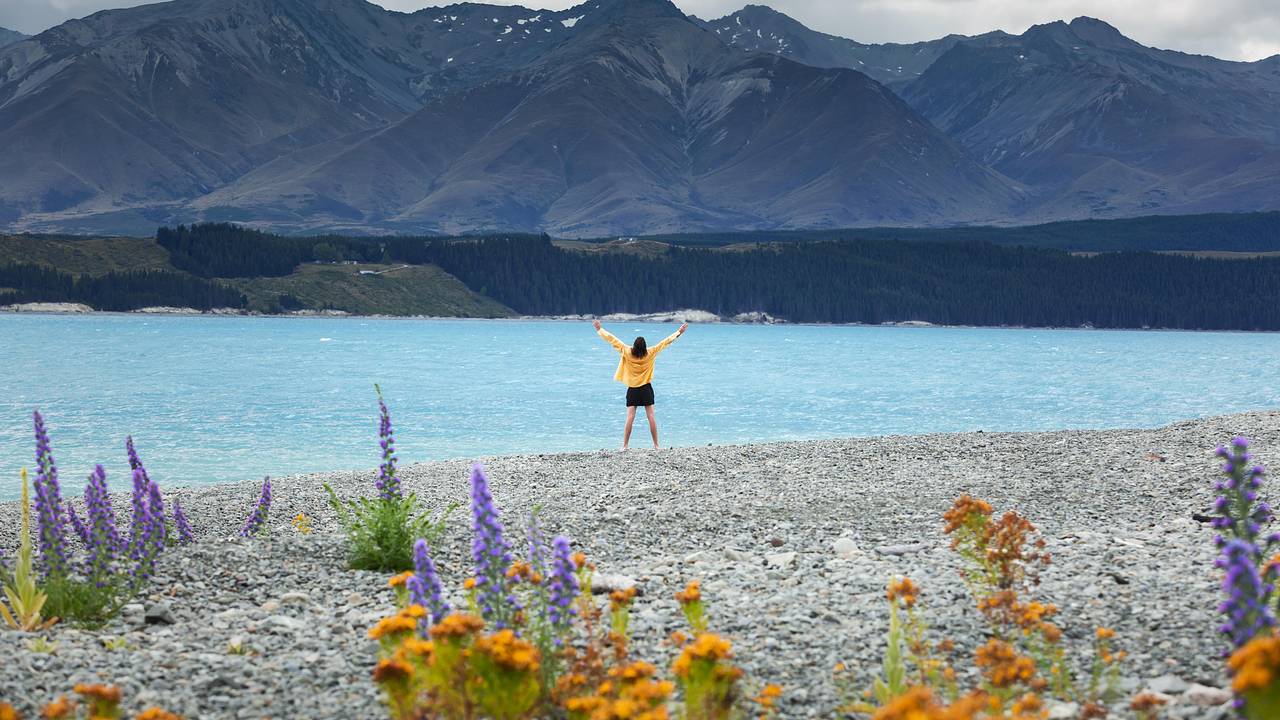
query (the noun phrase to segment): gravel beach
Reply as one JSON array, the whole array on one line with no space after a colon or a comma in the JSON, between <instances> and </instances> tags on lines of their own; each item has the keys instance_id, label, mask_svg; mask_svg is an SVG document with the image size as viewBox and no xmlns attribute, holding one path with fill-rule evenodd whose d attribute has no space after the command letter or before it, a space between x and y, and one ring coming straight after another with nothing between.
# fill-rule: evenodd
<instances>
[{"instance_id":1,"label":"gravel beach","mask_svg":"<svg viewBox=\"0 0 1280 720\"><path fill-rule=\"evenodd\" d=\"M957 667L965 667L984 631L942 530L941 515L962 492L987 499L998 513L1015 508L1039 527L1053 556L1037 597L1058 605L1069 645L1086 653L1095 626L1114 627L1126 652L1122 684L1130 691L1154 688L1174 698L1165 717L1226 718L1218 688L1224 687L1215 607L1219 594L1210 527L1196 519L1212 505L1216 445L1239 433L1253 439L1260 459L1280 463L1280 412L1258 412L1188 421L1157 429L1023 433L968 433L631 451L483 458L514 545L523 548L523 517L537 506L548 534L565 534L598 565L600 574L634 578L642 592L632 613L638 652L663 668L674 652L659 642L684 624L672 595L691 579L701 579L714 630L728 636L751 680L784 685L783 717L832 717L837 702L830 669L844 661L861 683L877 671L887 624L886 581L902 574L917 580L931 633L957 641ZM371 495L376 470L276 478L269 537L233 538L255 502L259 481L181 489L158 479L170 499L180 497L200 542L164 552L149 592L103 629L90 632L60 625L43 635L57 645L51 654L30 651L30 636L0 631L0 697L29 712L81 680L118 683L132 712L156 703L190 718L385 718L369 674L376 651L365 630L392 606L385 575L345 569L341 539L320 483L329 481L343 496ZM467 462L453 461L402 466L403 484L432 508L467 502ZM470 519L465 504L454 513L437 556L446 583L456 600L468 566ZM17 507L0 504L0 544L8 558L16 545ZM289 522L300 511L310 516L314 533L301 536ZM111 639L123 639L124 649L107 649Z\"/></svg>"}]
</instances>

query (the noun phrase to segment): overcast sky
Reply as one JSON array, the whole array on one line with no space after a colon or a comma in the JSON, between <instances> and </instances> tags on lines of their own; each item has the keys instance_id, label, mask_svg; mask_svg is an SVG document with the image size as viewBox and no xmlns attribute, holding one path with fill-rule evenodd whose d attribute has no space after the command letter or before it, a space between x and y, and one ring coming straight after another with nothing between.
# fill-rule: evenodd
<instances>
[{"instance_id":1,"label":"overcast sky","mask_svg":"<svg viewBox=\"0 0 1280 720\"><path fill-rule=\"evenodd\" d=\"M1237 60L1256 60L1280 53L1280 0L750 0L784 12L812 28L864 42L904 42L931 39L950 33L974 34L996 29L1018 34L1033 24L1085 15L1102 18L1143 44ZM0 0L0 26L33 34L68 19L111 7L145 4L138 0ZM719 17L740 8L747 0L674 0L685 12L705 18ZM386 8L411 12L430 5L416 0L374 0ZM544 0L537 2L490 1L499 4L520 4L561 10L582 0Z\"/></svg>"}]
</instances>

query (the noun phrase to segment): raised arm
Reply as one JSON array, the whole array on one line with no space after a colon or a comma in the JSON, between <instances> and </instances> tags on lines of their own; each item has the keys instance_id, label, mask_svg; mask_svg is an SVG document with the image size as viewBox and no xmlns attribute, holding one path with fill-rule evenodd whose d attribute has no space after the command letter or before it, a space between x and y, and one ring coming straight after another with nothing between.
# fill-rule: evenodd
<instances>
[{"instance_id":1,"label":"raised arm","mask_svg":"<svg viewBox=\"0 0 1280 720\"><path fill-rule=\"evenodd\" d=\"M603 329L601 322L598 320L594 320L593 323L598 335L620 352L625 352L628 348L623 342L607 331Z\"/></svg>"},{"instance_id":2,"label":"raised arm","mask_svg":"<svg viewBox=\"0 0 1280 720\"><path fill-rule=\"evenodd\" d=\"M682 324L676 332L659 342L655 347L651 349L651 353L656 354L664 349L681 336L688 329L688 322Z\"/></svg>"}]
</instances>

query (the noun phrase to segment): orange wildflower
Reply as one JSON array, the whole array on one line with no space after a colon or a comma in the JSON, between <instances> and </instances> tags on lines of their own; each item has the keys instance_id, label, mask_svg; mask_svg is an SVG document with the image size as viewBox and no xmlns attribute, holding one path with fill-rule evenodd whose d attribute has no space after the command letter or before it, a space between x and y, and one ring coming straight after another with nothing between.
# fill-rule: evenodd
<instances>
[{"instance_id":1,"label":"orange wildflower","mask_svg":"<svg viewBox=\"0 0 1280 720\"><path fill-rule=\"evenodd\" d=\"M887 590L887 599L891 602L895 602L901 599L903 606L909 609L913 607L918 598L919 592L919 588L909 579L911 578L904 578L889 583Z\"/></svg>"},{"instance_id":2,"label":"orange wildflower","mask_svg":"<svg viewBox=\"0 0 1280 720\"><path fill-rule=\"evenodd\" d=\"M675 594L675 599L684 606L692 603L701 601L700 581L694 580L689 582L685 589Z\"/></svg>"},{"instance_id":3,"label":"orange wildflower","mask_svg":"<svg viewBox=\"0 0 1280 720\"><path fill-rule=\"evenodd\" d=\"M483 620L473 615L456 613L447 616L429 630L430 636L435 639L465 636L480 631L484 626Z\"/></svg>"},{"instance_id":4,"label":"orange wildflower","mask_svg":"<svg viewBox=\"0 0 1280 720\"><path fill-rule=\"evenodd\" d=\"M136 717L136 720L183 720L180 716L157 707L152 707L145 710Z\"/></svg>"},{"instance_id":5,"label":"orange wildflower","mask_svg":"<svg viewBox=\"0 0 1280 720\"><path fill-rule=\"evenodd\" d=\"M1272 634L1256 637L1233 653L1227 663L1232 675L1232 688L1236 693L1241 694L1268 688L1280 677L1280 636Z\"/></svg>"}]
</instances>

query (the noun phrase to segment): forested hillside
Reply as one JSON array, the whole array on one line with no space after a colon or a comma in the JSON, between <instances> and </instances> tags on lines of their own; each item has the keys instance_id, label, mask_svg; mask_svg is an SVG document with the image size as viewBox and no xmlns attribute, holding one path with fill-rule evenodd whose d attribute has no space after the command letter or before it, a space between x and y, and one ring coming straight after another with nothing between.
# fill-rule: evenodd
<instances>
[{"instance_id":1,"label":"forested hillside","mask_svg":"<svg viewBox=\"0 0 1280 720\"><path fill-rule=\"evenodd\" d=\"M644 313L696 307L725 316L760 310L791 321L844 323L919 320L945 324L1188 328L1193 329L1280 329L1280 258L1212 260L1145 252L1126 252L1079 256L1055 249L1001 246L990 242L906 242L882 239L854 239L743 245L721 248L654 245L649 252L581 251L559 247L547 236L505 235L465 238L384 237L380 238L323 237L290 239L220 224L161 230L158 241L172 252L174 264L200 277L250 277L283 273L289 263L328 260L437 265L472 290L518 312L533 315Z\"/></svg>"},{"instance_id":2,"label":"forested hillside","mask_svg":"<svg viewBox=\"0 0 1280 720\"><path fill-rule=\"evenodd\" d=\"M13 263L0 266L0 305L33 302L63 302L82 303L99 310L124 311L157 306L178 306L206 310L216 308L244 308L247 301L241 293L229 287L179 273L154 270L114 272L96 276L82 275L76 276L38 265Z\"/></svg>"},{"instance_id":3,"label":"forested hillside","mask_svg":"<svg viewBox=\"0 0 1280 720\"><path fill-rule=\"evenodd\" d=\"M1009 246L1026 246L1100 252L1128 250L1266 252L1280 251L1280 212L1232 213L1175 216L1151 216L1127 219L1067 221L1016 227L879 228L824 230L681 234L646 236L652 240L695 246L715 246L746 242L783 242L856 239L875 239L932 242L977 241Z\"/></svg>"}]
</instances>

